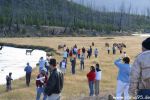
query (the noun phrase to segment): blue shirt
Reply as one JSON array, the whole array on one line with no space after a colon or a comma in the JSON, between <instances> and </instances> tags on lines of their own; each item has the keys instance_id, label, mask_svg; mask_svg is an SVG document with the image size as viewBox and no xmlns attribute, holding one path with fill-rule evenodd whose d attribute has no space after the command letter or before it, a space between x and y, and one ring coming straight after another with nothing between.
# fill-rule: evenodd
<instances>
[{"instance_id":1,"label":"blue shirt","mask_svg":"<svg viewBox=\"0 0 150 100\"><path fill-rule=\"evenodd\" d=\"M39 66L40 68L44 68L45 66L45 62L42 58L42 61L40 58L39 62Z\"/></svg>"},{"instance_id":2,"label":"blue shirt","mask_svg":"<svg viewBox=\"0 0 150 100\"><path fill-rule=\"evenodd\" d=\"M125 64L121 62L121 59L119 59L114 62L116 66L117 66L119 70L117 80L119 80L126 83L129 83L129 78L130 74L131 66L130 64Z\"/></svg>"},{"instance_id":3,"label":"blue shirt","mask_svg":"<svg viewBox=\"0 0 150 100\"><path fill-rule=\"evenodd\" d=\"M66 50L63 54L63 57L67 58L67 52Z\"/></svg>"},{"instance_id":4,"label":"blue shirt","mask_svg":"<svg viewBox=\"0 0 150 100\"><path fill-rule=\"evenodd\" d=\"M32 71L32 67L30 66L26 66L24 70L25 71L27 72L25 73L31 73Z\"/></svg>"}]
</instances>

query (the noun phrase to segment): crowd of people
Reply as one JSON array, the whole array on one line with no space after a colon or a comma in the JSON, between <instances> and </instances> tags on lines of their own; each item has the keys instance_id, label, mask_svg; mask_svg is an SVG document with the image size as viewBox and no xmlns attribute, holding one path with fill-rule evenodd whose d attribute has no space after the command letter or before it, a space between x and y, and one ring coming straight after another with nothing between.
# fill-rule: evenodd
<instances>
[{"instance_id":1,"label":"crowd of people","mask_svg":"<svg viewBox=\"0 0 150 100\"><path fill-rule=\"evenodd\" d=\"M83 47L84 48L78 48L76 44L70 49L68 47L64 48L63 57L58 66L57 65L56 58L55 60L52 56L50 59L43 60L45 59L42 57L40 58L39 63L39 74L37 75L36 82L37 91L36 100L40 100L41 94L43 94L43 100L60 100L61 94L63 87L64 80L64 76L67 72L67 66L69 61L68 58L70 58L71 67L71 71L72 75L76 75L76 60L80 60L80 69L82 72L85 68L85 59L90 59L93 54L95 58L99 58L98 57L99 52L97 48L94 49L94 53L92 47L93 45L94 47L93 43L87 50ZM116 100L121 100L123 99L122 95L124 96L124 100L129 100L130 96L134 97L138 100L140 100L140 97L145 98L147 95L150 96L150 63L149 65L150 59L150 38L148 38L142 42L142 50L143 52L137 56L135 60L133 65L130 64L130 59L127 55L125 51L123 52L121 48L120 54L122 54L122 56L116 60L114 62L118 69L117 85L116 90ZM88 83L89 87L89 96L98 96L100 92L100 81L102 78L102 71L98 62L97 64L90 66L90 70L87 74ZM30 82L32 70L32 68L28 62L27 65L24 70L26 73L26 84L29 88ZM12 89L11 86L12 76L11 78L12 73L8 73L10 74L6 77L6 90L8 91ZM112 48L112 53L116 55L116 48L114 45ZM109 55L111 50L109 46L107 49ZM138 95L139 97L136 96Z\"/></svg>"}]
</instances>

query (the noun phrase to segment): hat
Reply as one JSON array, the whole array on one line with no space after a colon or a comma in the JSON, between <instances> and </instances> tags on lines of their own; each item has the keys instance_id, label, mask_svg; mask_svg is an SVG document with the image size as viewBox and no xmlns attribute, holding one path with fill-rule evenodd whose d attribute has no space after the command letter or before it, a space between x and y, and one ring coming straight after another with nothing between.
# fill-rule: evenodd
<instances>
[{"instance_id":1,"label":"hat","mask_svg":"<svg viewBox=\"0 0 150 100\"><path fill-rule=\"evenodd\" d=\"M52 60L51 58L49 64L55 66L56 66L56 59L52 58Z\"/></svg>"},{"instance_id":2,"label":"hat","mask_svg":"<svg viewBox=\"0 0 150 100\"><path fill-rule=\"evenodd\" d=\"M150 50L150 37L146 39L142 42L142 45L145 49Z\"/></svg>"}]
</instances>

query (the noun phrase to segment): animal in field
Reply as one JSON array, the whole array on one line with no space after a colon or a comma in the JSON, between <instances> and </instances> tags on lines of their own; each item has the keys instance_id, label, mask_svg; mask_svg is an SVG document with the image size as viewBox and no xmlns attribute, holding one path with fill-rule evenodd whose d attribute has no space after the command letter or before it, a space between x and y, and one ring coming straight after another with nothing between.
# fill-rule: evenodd
<instances>
[{"instance_id":1,"label":"animal in field","mask_svg":"<svg viewBox=\"0 0 150 100\"><path fill-rule=\"evenodd\" d=\"M124 43L120 43L120 45L125 48L126 48L126 45Z\"/></svg>"},{"instance_id":2,"label":"animal in field","mask_svg":"<svg viewBox=\"0 0 150 100\"><path fill-rule=\"evenodd\" d=\"M109 47L109 43L105 43L105 47Z\"/></svg>"},{"instance_id":3,"label":"animal in field","mask_svg":"<svg viewBox=\"0 0 150 100\"><path fill-rule=\"evenodd\" d=\"M34 49L27 49L26 51L26 55L29 54L31 55Z\"/></svg>"},{"instance_id":4,"label":"animal in field","mask_svg":"<svg viewBox=\"0 0 150 100\"><path fill-rule=\"evenodd\" d=\"M67 46L64 44L59 44L58 47L58 49L65 49L63 48Z\"/></svg>"},{"instance_id":5,"label":"animal in field","mask_svg":"<svg viewBox=\"0 0 150 100\"><path fill-rule=\"evenodd\" d=\"M92 42L92 46L94 46L94 42Z\"/></svg>"},{"instance_id":6,"label":"animal in field","mask_svg":"<svg viewBox=\"0 0 150 100\"><path fill-rule=\"evenodd\" d=\"M3 49L3 45L1 45L0 48L1 51Z\"/></svg>"},{"instance_id":7,"label":"animal in field","mask_svg":"<svg viewBox=\"0 0 150 100\"><path fill-rule=\"evenodd\" d=\"M126 45L123 43L114 43L113 46L115 47L122 48L126 48Z\"/></svg>"}]
</instances>

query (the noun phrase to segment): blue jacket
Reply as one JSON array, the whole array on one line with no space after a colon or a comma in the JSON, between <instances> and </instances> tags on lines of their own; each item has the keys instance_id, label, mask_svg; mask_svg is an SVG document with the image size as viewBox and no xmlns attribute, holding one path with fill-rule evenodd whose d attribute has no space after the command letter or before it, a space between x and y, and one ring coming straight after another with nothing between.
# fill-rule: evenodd
<instances>
[{"instance_id":1,"label":"blue jacket","mask_svg":"<svg viewBox=\"0 0 150 100\"><path fill-rule=\"evenodd\" d=\"M131 65L129 64L125 64L121 62L121 59L119 59L114 62L116 66L117 66L119 70L117 80L119 80L126 83L129 83L129 77L131 69Z\"/></svg>"},{"instance_id":2,"label":"blue jacket","mask_svg":"<svg viewBox=\"0 0 150 100\"><path fill-rule=\"evenodd\" d=\"M32 71L32 67L30 66L26 66L24 70L25 71L27 72L25 73L31 73Z\"/></svg>"}]
</instances>

